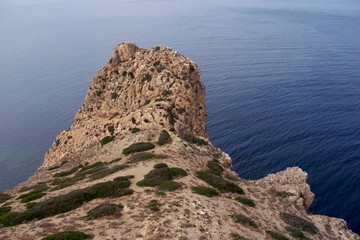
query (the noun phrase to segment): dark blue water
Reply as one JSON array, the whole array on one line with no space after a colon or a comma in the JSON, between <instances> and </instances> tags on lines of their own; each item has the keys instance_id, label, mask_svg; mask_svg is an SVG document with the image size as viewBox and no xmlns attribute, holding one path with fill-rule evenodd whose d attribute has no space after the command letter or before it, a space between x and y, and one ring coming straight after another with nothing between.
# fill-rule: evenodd
<instances>
[{"instance_id":1,"label":"dark blue water","mask_svg":"<svg viewBox=\"0 0 360 240\"><path fill-rule=\"evenodd\" d=\"M301 1L274 0L210 1L197 0L113 1L109 0L82 1L56 0L50 1L0 0L0 183L0 190L12 187L31 176L42 163L44 154L57 134L71 125L75 112L82 104L92 77L107 61L115 44L130 40L145 48L154 45L168 45L196 61L202 70L202 79L206 86L209 115L208 130L213 143L231 155L234 160L234 168L242 177L254 179L282 170L289 166L299 166L309 173L309 182L316 196L311 211L317 214L323 214L346 219L350 228L360 234L360 207L358 201L360 194L360 5L357 0Z\"/></svg>"}]
</instances>

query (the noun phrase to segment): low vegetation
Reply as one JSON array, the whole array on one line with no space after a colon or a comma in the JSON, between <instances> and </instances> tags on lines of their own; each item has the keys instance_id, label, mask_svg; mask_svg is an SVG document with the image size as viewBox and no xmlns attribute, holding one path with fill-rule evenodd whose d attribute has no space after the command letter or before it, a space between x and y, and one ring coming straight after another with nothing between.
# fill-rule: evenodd
<instances>
[{"instance_id":1,"label":"low vegetation","mask_svg":"<svg viewBox=\"0 0 360 240\"><path fill-rule=\"evenodd\" d=\"M230 215L236 223L240 223L251 226L257 228L258 226L258 224L256 223L248 217L242 214L236 214L234 215Z\"/></svg>"},{"instance_id":2,"label":"low vegetation","mask_svg":"<svg viewBox=\"0 0 360 240\"><path fill-rule=\"evenodd\" d=\"M291 226L302 230L312 234L317 234L318 232L318 228L311 222L305 219L289 213L281 212L280 214L280 218L286 223Z\"/></svg>"},{"instance_id":3,"label":"low vegetation","mask_svg":"<svg viewBox=\"0 0 360 240\"><path fill-rule=\"evenodd\" d=\"M128 147L123 150L123 154L126 155L133 153L145 151L155 148L155 145L149 142L138 142L140 143L136 143L132 144Z\"/></svg>"},{"instance_id":4,"label":"low vegetation","mask_svg":"<svg viewBox=\"0 0 360 240\"><path fill-rule=\"evenodd\" d=\"M115 213L120 211L123 207L116 204L106 202L101 204L89 211L87 213L86 219L89 220L91 220L99 218L105 216L114 215Z\"/></svg>"},{"instance_id":5,"label":"low vegetation","mask_svg":"<svg viewBox=\"0 0 360 240\"><path fill-rule=\"evenodd\" d=\"M255 207L255 204L253 200L243 197L236 197L235 200L245 205L247 205L251 207Z\"/></svg>"},{"instance_id":6,"label":"low vegetation","mask_svg":"<svg viewBox=\"0 0 360 240\"><path fill-rule=\"evenodd\" d=\"M10 199L12 197L10 195L3 193L0 192L0 203L3 203Z\"/></svg>"},{"instance_id":7,"label":"low vegetation","mask_svg":"<svg viewBox=\"0 0 360 240\"><path fill-rule=\"evenodd\" d=\"M32 191L28 193L24 194L17 198L22 200L20 201L23 203L24 203L32 201L40 198L44 196L45 195L47 194L42 191L34 190L36 191Z\"/></svg>"},{"instance_id":8,"label":"low vegetation","mask_svg":"<svg viewBox=\"0 0 360 240\"><path fill-rule=\"evenodd\" d=\"M266 233L274 239L279 240L288 240L290 239L286 237L279 233L271 231L266 231Z\"/></svg>"},{"instance_id":9,"label":"low vegetation","mask_svg":"<svg viewBox=\"0 0 360 240\"><path fill-rule=\"evenodd\" d=\"M6 207L7 206L3 207L0 207L0 216L7 213L11 211L11 207L10 206Z\"/></svg>"},{"instance_id":10,"label":"low vegetation","mask_svg":"<svg viewBox=\"0 0 360 240\"><path fill-rule=\"evenodd\" d=\"M160 133L157 143L159 145L163 145L171 143L172 141L170 134L165 130L164 130Z\"/></svg>"},{"instance_id":11,"label":"low vegetation","mask_svg":"<svg viewBox=\"0 0 360 240\"><path fill-rule=\"evenodd\" d=\"M199 195L203 195L209 197L218 196L219 194L215 189L207 187L201 186L193 186L192 188L193 192L199 194Z\"/></svg>"},{"instance_id":12,"label":"low vegetation","mask_svg":"<svg viewBox=\"0 0 360 240\"><path fill-rule=\"evenodd\" d=\"M227 180L226 180L219 176L212 173L213 172L208 171L204 170L206 171L200 171L196 172L196 176L205 182L221 191L228 192L236 193L240 194L244 194L244 192L242 188L241 188L237 185Z\"/></svg>"},{"instance_id":13,"label":"low vegetation","mask_svg":"<svg viewBox=\"0 0 360 240\"><path fill-rule=\"evenodd\" d=\"M281 191L277 191L276 194L278 196L284 198L292 196L295 196L295 194L289 192Z\"/></svg>"},{"instance_id":14,"label":"low vegetation","mask_svg":"<svg viewBox=\"0 0 360 240\"><path fill-rule=\"evenodd\" d=\"M181 138L186 141L190 143L191 143L198 145L208 145L208 142L201 138L195 136L195 135L187 133L187 134L182 135Z\"/></svg>"},{"instance_id":15,"label":"low vegetation","mask_svg":"<svg viewBox=\"0 0 360 240\"><path fill-rule=\"evenodd\" d=\"M135 134L136 133L142 131L138 128L132 128L131 131L131 133Z\"/></svg>"},{"instance_id":16,"label":"low vegetation","mask_svg":"<svg viewBox=\"0 0 360 240\"><path fill-rule=\"evenodd\" d=\"M214 174L218 175L220 176L224 170L220 165L220 164L214 161L209 161L207 164L207 166L209 170L210 171Z\"/></svg>"},{"instance_id":17,"label":"low vegetation","mask_svg":"<svg viewBox=\"0 0 360 240\"><path fill-rule=\"evenodd\" d=\"M110 181L96 184L92 186L85 188L72 191L66 194L60 195L46 200L23 212L10 212L0 216L0 224L7 226L12 226L16 225L36 219L41 219L70 211L77 208L81 206L85 203L97 198L115 197L119 197L132 194L133 190L129 189L131 182L127 179L121 181Z\"/></svg>"},{"instance_id":18,"label":"low vegetation","mask_svg":"<svg viewBox=\"0 0 360 240\"><path fill-rule=\"evenodd\" d=\"M156 200L151 200L148 205L148 208L152 211L158 211L160 210L159 206L160 208L160 203Z\"/></svg>"},{"instance_id":19,"label":"low vegetation","mask_svg":"<svg viewBox=\"0 0 360 240\"><path fill-rule=\"evenodd\" d=\"M297 239L304 240L309 240L309 238L307 238L303 232L298 229L290 227L285 227L285 230L289 232L291 236L292 236Z\"/></svg>"},{"instance_id":20,"label":"low vegetation","mask_svg":"<svg viewBox=\"0 0 360 240\"><path fill-rule=\"evenodd\" d=\"M232 240L251 240L249 239L244 237L236 233L231 233L230 235L232 238Z\"/></svg>"},{"instance_id":21,"label":"low vegetation","mask_svg":"<svg viewBox=\"0 0 360 240\"><path fill-rule=\"evenodd\" d=\"M100 140L101 147L102 146L106 144L109 143L114 140L115 136L107 136L103 138Z\"/></svg>"},{"instance_id":22,"label":"low vegetation","mask_svg":"<svg viewBox=\"0 0 360 240\"><path fill-rule=\"evenodd\" d=\"M81 166L76 166L78 167L75 167L67 171L64 171L54 174L54 177L62 177L70 175L76 172L80 169Z\"/></svg>"},{"instance_id":23,"label":"low vegetation","mask_svg":"<svg viewBox=\"0 0 360 240\"><path fill-rule=\"evenodd\" d=\"M172 180L185 176L187 176L187 172L184 170L180 168L169 168L166 164L162 163L154 165L154 169L144 176L144 179L138 182L137 185L141 187L158 187L159 190L164 191L173 191L181 187L180 183L173 181Z\"/></svg>"},{"instance_id":24,"label":"low vegetation","mask_svg":"<svg viewBox=\"0 0 360 240\"><path fill-rule=\"evenodd\" d=\"M82 232L76 231L63 231L65 232L61 232L54 234L50 235L42 239L43 240L83 240L92 238L92 235L88 235Z\"/></svg>"},{"instance_id":25,"label":"low vegetation","mask_svg":"<svg viewBox=\"0 0 360 240\"><path fill-rule=\"evenodd\" d=\"M47 170L52 171L50 170L55 170L55 169L59 168L64 165L69 161L65 160L63 161L62 161L60 165L54 166L47 169Z\"/></svg>"}]
</instances>

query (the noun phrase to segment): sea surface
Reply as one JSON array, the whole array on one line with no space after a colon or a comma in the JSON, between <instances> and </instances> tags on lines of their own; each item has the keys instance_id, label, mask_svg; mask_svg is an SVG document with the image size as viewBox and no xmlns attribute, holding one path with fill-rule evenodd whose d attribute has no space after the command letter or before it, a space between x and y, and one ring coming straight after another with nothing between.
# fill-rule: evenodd
<instances>
[{"instance_id":1,"label":"sea surface","mask_svg":"<svg viewBox=\"0 0 360 240\"><path fill-rule=\"evenodd\" d=\"M44 155L58 133L71 125L76 110L82 105L93 75L107 62L115 45L125 41L134 41L140 46L148 48L154 45L168 45L197 62L202 72L202 79L207 89L207 102L209 114L208 129L211 141L232 156L234 169L244 178L257 179L292 166L298 166L309 173L309 182L316 198L310 210L316 214L322 214L345 219L352 230L360 234L360 12L360 2L356 0L195 0L86 0L0 0L0 191L14 186L30 177L42 163Z\"/></svg>"}]
</instances>

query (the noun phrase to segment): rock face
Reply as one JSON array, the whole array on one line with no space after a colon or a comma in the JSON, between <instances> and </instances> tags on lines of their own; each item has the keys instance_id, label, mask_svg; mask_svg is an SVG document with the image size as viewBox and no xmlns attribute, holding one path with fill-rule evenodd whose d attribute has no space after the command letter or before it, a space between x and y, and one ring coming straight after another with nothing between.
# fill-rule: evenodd
<instances>
[{"instance_id":1,"label":"rock face","mask_svg":"<svg viewBox=\"0 0 360 240\"><path fill-rule=\"evenodd\" d=\"M77 113L73 124L70 129L61 133L56 139L52 147L46 155L43 167L48 167L55 164L61 159L67 158L72 159L80 155L86 149L98 144L100 139L109 135L118 136L134 128L147 129L161 128L170 129L180 134L190 133L207 138L206 126L207 118L207 111L205 101L205 88L200 79L200 71L194 62L167 47L154 47L149 50L137 47L134 43L126 42L116 46L108 63L98 71L98 76L94 77L84 103Z\"/></svg>"},{"instance_id":2,"label":"rock face","mask_svg":"<svg viewBox=\"0 0 360 240\"><path fill-rule=\"evenodd\" d=\"M347 229L345 220L309 214L308 209L314 198L307 181L307 173L296 166L256 181L241 179L231 168L231 157L208 142L206 129L207 113L205 101L205 89L200 80L200 71L194 62L167 47L154 47L148 50L127 42L115 47L114 52L108 63L98 71L98 76L94 77L84 103L75 116L74 124L67 130L59 134L45 157L44 163L33 176L16 187L0 194L0 239L42 239L49 235L65 231L79 231L96 239L107 240L119 239L123 240L192 239L232 240L247 239L259 240L267 239L360 239L358 235Z\"/></svg>"}]
</instances>

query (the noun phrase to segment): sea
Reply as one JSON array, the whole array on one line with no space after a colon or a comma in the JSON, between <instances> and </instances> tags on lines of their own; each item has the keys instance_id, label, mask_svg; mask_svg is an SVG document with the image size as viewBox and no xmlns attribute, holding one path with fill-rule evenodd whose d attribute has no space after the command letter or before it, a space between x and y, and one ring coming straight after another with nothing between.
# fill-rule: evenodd
<instances>
[{"instance_id":1,"label":"sea","mask_svg":"<svg viewBox=\"0 0 360 240\"><path fill-rule=\"evenodd\" d=\"M202 71L202 80L206 86L206 96L209 118L207 126L211 142L232 156L234 169L242 178L257 179L293 166L299 166L308 173L308 182L316 197L310 209L311 213L326 215L345 219L354 232L360 233L360 2L356 0L154 0L0 0L0 191L13 187L31 176L42 163L45 152L49 149L57 134L71 125L77 109L82 105L93 76L109 59L115 45L125 41L132 41L142 47L148 48L155 45L167 45L194 60Z\"/></svg>"}]
</instances>

